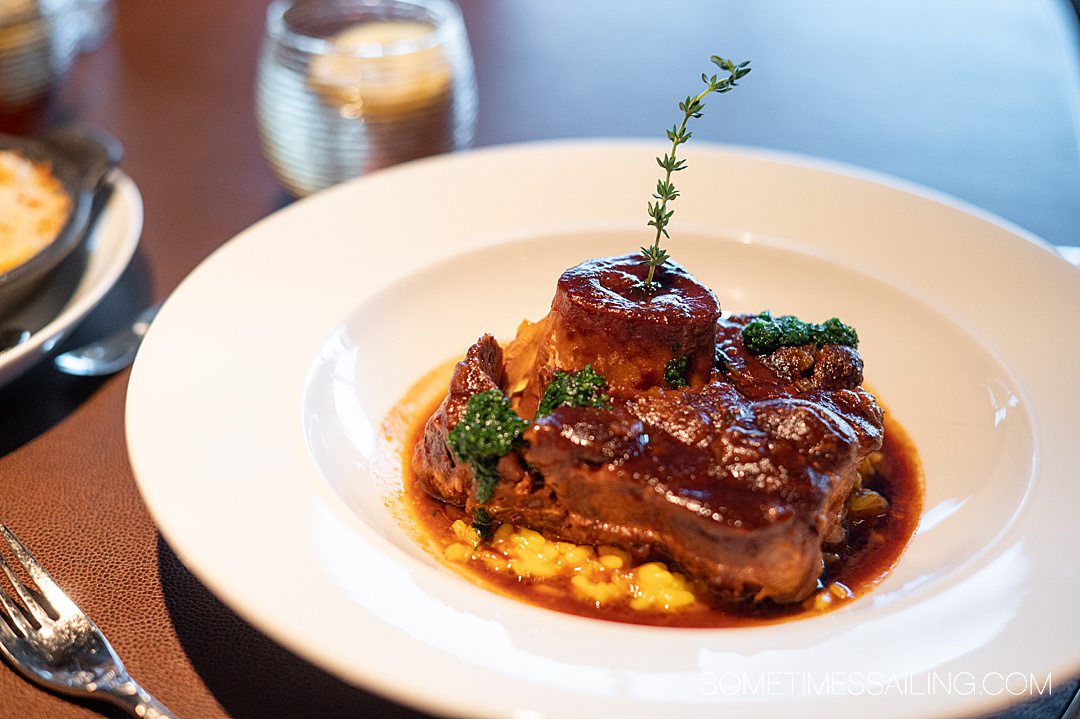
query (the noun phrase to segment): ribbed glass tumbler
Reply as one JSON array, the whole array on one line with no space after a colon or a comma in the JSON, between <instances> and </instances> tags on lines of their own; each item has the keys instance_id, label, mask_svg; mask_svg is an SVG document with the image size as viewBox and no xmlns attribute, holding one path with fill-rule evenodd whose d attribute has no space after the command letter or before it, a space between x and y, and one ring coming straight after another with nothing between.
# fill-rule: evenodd
<instances>
[{"instance_id":1,"label":"ribbed glass tumbler","mask_svg":"<svg viewBox=\"0 0 1080 719\"><path fill-rule=\"evenodd\" d=\"M75 0L7 0L0 3L0 131L26 135L37 129L53 97L67 78L78 50L80 31L74 10Z\"/></svg>"},{"instance_id":2,"label":"ribbed glass tumbler","mask_svg":"<svg viewBox=\"0 0 1080 719\"><path fill-rule=\"evenodd\" d=\"M275 0L268 9L266 34L259 61L256 89L256 110L263 153L280 183L293 195L302 196L388 165L469 146L475 129L477 94L471 51L460 9L449 0Z\"/></svg>"}]
</instances>

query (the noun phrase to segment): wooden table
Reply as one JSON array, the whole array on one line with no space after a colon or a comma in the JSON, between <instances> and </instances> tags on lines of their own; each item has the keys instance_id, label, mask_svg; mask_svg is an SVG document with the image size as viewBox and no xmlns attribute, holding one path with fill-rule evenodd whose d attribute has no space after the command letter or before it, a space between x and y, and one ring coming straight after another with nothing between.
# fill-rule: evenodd
<instances>
[{"instance_id":1,"label":"wooden table","mask_svg":"<svg viewBox=\"0 0 1080 719\"><path fill-rule=\"evenodd\" d=\"M659 138L713 51L753 61L754 72L738 92L714 104L695 137L804 152L888 172L967 199L1056 243L1080 244L1080 156L1077 140L1080 99L1079 45L1068 3L910 0L902 3L768 1L739 3L683 0L648 6L611 0L583 3L570 0L463 3L476 58L481 100L477 145L555 137L636 136ZM18 532L111 638L135 675L183 717L408 716L410 712L346 686L274 644L227 609L182 566L157 534L135 489L122 438L127 372L102 381L63 377L45 363L0 392L0 518ZM82 58L62 97L56 116L106 128L120 138L128 150L124 166L142 189L147 217L140 251L119 284L67 345L83 342L131 318L146 303L166 296L195 265L229 237L286 202L259 155L253 115L253 76L265 4L258 0L189 0L167 3L120 0L117 28L106 46ZM118 716L100 705L74 703L51 696L0 669L0 718ZM1058 717L1069 697L1066 677L1056 677L1053 696L1009 715Z\"/></svg>"}]
</instances>

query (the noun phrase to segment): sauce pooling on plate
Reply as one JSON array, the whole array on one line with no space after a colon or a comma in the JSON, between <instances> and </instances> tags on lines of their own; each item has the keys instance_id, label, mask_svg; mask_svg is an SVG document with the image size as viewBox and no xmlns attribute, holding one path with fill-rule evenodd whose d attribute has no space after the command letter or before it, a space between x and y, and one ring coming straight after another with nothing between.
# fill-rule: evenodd
<instances>
[{"instance_id":1,"label":"sauce pooling on plate","mask_svg":"<svg viewBox=\"0 0 1080 719\"><path fill-rule=\"evenodd\" d=\"M886 577L899 559L919 521L922 503L922 474L917 452L900 425L886 416L884 445L859 468L862 487L880 494L888 503L884 514L859 517L854 514L844 517L842 534L825 547L824 571L814 592L802 602L789 604L718 601L706 588L682 575L678 566L661 560L638 560L616 547L577 544L511 524L500 525L486 543L471 526L472 517L462 509L439 501L424 492L411 468L411 456L452 369L448 366L437 369L416 385L389 416L383 439L391 442L401 469L403 511L399 517L427 551L452 570L493 591L544 608L603 620L661 626L715 628L768 624L813 615L840 607L865 593Z\"/></svg>"}]
</instances>

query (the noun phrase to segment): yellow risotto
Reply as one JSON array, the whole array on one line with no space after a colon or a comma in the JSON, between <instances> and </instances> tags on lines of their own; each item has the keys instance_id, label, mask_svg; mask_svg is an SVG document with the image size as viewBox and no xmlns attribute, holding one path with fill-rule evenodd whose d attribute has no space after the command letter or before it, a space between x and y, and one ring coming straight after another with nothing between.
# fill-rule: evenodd
<instances>
[{"instance_id":1,"label":"yellow risotto","mask_svg":"<svg viewBox=\"0 0 1080 719\"><path fill-rule=\"evenodd\" d=\"M609 546L594 547L546 539L543 535L530 529L503 523L497 530L489 543L483 544L477 531L460 519L451 526L455 539L443 552L447 560L464 564L478 562L487 570L520 578L545 580L560 577L568 580L576 599L598 607L623 605L637 611L672 611L690 608L700 603L685 575L671 571L661 561L632 566L630 554L618 548Z\"/></svg>"}]
</instances>

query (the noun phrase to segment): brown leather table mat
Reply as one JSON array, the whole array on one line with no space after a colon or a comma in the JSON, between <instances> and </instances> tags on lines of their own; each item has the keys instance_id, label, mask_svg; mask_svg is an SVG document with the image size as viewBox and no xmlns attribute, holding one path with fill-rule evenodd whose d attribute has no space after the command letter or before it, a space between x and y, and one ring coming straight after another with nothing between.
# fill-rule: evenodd
<instances>
[{"instance_id":1,"label":"brown leather table mat","mask_svg":"<svg viewBox=\"0 0 1080 719\"><path fill-rule=\"evenodd\" d=\"M0 392L0 519L16 530L110 638L137 679L182 717L406 717L413 713L341 683L275 644L227 609L181 565L157 533L136 490L124 447L123 418L127 372L102 381L62 377L46 363ZM123 279L66 346L73 346L121 324L147 303L165 296L196 264L229 237L286 202L259 156L253 110L253 76L265 5L257 0L158 2L120 0L118 26L106 46L81 59L54 112L53 121L73 120L107 128L121 139L128 151L123 165L144 193L146 223L141 248ZM633 12L612 1L585 8L569 2L484 3L464 2L477 61L482 103L478 143L579 135L657 135L671 122L669 106L696 64L676 47L685 42L656 9ZM1080 226L1080 200L1054 193L1080 176L1078 168L1058 161L1064 148L1076 151L1062 86L1052 83L1055 68L1046 69L1030 95L1014 94L1009 102L1034 104L1020 110L1043 118L1036 132L1016 138L1015 126L987 129L973 140L964 108L951 108L928 143L953 141L952 166L993 151L1013 161L1024 149L1030 158L1004 178L989 178L976 170L955 176L930 155L914 155L899 133L889 137L889 117L913 110L874 92L859 68L834 68L837 97L819 97L819 103L843 103L846 114L867 103L866 134L885 133L878 146L842 127L822 128L820 144L806 139L804 118L815 116L813 96L791 88L768 67L769 57L754 56L761 117L744 116L752 102L701 132L704 138L790 147L892 170L971 199L1064 243L1067 228ZM679 2L672 7L704 54L713 51L701 28L733 18L743 30L724 41L739 58L746 48L765 47L782 71L805 80L807 60L785 50L818 10L782 3L801 18L777 20L778 8L753 10L733 3ZM67 701L39 690L0 665L0 719L121 716L106 706ZM1054 695L1001 716L1059 717L1075 686L1056 676ZM1004 88L978 97L994 112ZM959 33L960 54L982 46ZM1031 22L1053 22L1037 12L1015 10ZM679 54L671 68L656 60L666 52ZM582 35L581 24L606 30ZM647 111L622 112L617 108L641 106ZM566 26L577 11L589 16ZM1032 193L1044 201L1032 209Z\"/></svg>"}]
</instances>

